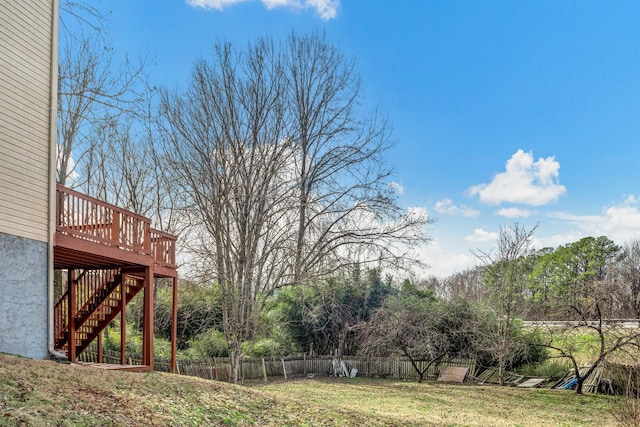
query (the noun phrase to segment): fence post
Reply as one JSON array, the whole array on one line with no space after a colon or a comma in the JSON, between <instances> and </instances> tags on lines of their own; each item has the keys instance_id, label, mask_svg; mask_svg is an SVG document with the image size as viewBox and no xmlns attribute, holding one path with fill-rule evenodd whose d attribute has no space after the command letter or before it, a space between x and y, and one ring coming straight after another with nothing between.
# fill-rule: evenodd
<instances>
[{"instance_id":1,"label":"fence post","mask_svg":"<svg viewBox=\"0 0 640 427\"><path fill-rule=\"evenodd\" d=\"M266 367L264 358L263 356L261 360L262 362L262 368L264 381L265 383L268 382Z\"/></svg>"},{"instance_id":2,"label":"fence post","mask_svg":"<svg viewBox=\"0 0 640 427\"><path fill-rule=\"evenodd\" d=\"M306 359L306 353L307 352L303 353L303 376L305 376L305 378L307 374Z\"/></svg>"},{"instance_id":3,"label":"fence post","mask_svg":"<svg viewBox=\"0 0 640 427\"><path fill-rule=\"evenodd\" d=\"M281 358L283 368L284 378L286 381L287 379L287 374L285 365L284 358Z\"/></svg>"},{"instance_id":4,"label":"fence post","mask_svg":"<svg viewBox=\"0 0 640 427\"><path fill-rule=\"evenodd\" d=\"M368 377L369 377L370 369L370 356L371 355L367 354L366 361L365 372L365 376Z\"/></svg>"}]
</instances>

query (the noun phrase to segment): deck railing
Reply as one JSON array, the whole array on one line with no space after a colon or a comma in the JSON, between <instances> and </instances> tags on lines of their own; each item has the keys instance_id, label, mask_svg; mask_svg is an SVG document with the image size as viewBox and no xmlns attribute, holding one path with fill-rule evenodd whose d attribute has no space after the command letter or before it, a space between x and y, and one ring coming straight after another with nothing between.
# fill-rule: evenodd
<instances>
[{"instance_id":1,"label":"deck railing","mask_svg":"<svg viewBox=\"0 0 640 427\"><path fill-rule=\"evenodd\" d=\"M177 237L161 231L153 229L150 230L151 254L157 265L172 268L176 268L176 257L175 252Z\"/></svg>"},{"instance_id":2,"label":"deck railing","mask_svg":"<svg viewBox=\"0 0 640 427\"><path fill-rule=\"evenodd\" d=\"M151 256L161 266L175 268L175 246L177 238L171 235L151 228L151 221L147 218L57 184L56 213L56 226L57 232L104 245Z\"/></svg>"}]
</instances>

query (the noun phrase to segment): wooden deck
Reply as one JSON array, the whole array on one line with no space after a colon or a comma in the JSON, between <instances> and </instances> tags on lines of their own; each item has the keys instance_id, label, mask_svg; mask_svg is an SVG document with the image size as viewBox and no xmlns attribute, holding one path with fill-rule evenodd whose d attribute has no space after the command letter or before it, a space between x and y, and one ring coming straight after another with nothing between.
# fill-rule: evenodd
<instances>
[{"instance_id":1,"label":"wooden deck","mask_svg":"<svg viewBox=\"0 0 640 427\"><path fill-rule=\"evenodd\" d=\"M103 363L81 362L76 362L76 364L89 367L107 370L117 370L133 372L148 372L152 370L149 367L144 365L133 365L111 364Z\"/></svg>"},{"instance_id":2,"label":"wooden deck","mask_svg":"<svg viewBox=\"0 0 640 427\"><path fill-rule=\"evenodd\" d=\"M81 268L118 268L130 266L152 266L157 277L177 277L177 269L175 255L175 248L177 237L151 228L151 221L144 217L62 186L58 184L56 202L56 232L54 240L54 269Z\"/></svg>"},{"instance_id":3,"label":"wooden deck","mask_svg":"<svg viewBox=\"0 0 640 427\"><path fill-rule=\"evenodd\" d=\"M56 231L54 239L54 269L63 274L66 285L54 307L54 339L56 349L66 352L70 361L75 362L76 356L88 346L117 315L121 316L121 354L126 342L126 306L139 291L144 294L143 334L143 365L132 369L145 370L153 369L153 305L154 283L156 278L171 278L173 282L173 308L172 367L175 367L175 347L177 304L176 236L152 229L149 219L65 187L58 184L56 191ZM125 362L123 355L122 365L118 365L121 370Z\"/></svg>"}]
</instances>

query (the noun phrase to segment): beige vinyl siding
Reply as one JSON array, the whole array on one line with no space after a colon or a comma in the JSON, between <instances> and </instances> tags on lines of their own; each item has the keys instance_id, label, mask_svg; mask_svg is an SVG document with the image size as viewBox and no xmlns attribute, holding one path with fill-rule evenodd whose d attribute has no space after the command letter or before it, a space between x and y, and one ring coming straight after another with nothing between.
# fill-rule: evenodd
<instances>
[{"instance_id":1,"label":"beige vinyl siding","mask_svg":"<svg viewBox=\"0 0 640 427\"><path fill-rule=\"evenodd\" d=\"M34 0L0 1L0 232L41 241L48 242L50 140L51 65L52 5L50 1Z\"/></svg>"}]
</instances>

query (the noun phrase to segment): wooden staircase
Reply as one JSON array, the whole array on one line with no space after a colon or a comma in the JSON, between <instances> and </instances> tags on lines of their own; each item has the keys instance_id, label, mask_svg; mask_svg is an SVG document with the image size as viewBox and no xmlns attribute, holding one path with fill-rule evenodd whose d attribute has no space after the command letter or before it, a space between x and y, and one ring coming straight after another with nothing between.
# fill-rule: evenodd
<instances>
[{"instance_id":1,"label":"wooden staircase","mask_svg":"<svg viewBox=\"0 0 640 427\"><path fill-rule=\"evenodd\" d=\"M71 287L67 286L67 291L63 294L54 307L55 328L54 333L54 345L57 350L69 353L70 321L75 325L76 354L80 354L121 311L124 303L125 307L144 287L144 275L132 273L124 274L121 269L101 269L99 270L74 270L71 276L71 280L75 295L74 313L70 316L69 311L70 296L69 291ZM124 288L124 301L122 293Z\"/></svg>"},{"instance_id":2,"label":"wooden staircase","mask_svg":"<svg viewBox=\"0 0 640 427\"><path fill-rule=\"evenodd\" d=\"M154 310L153 301L155 278L170 278L173 284L172 329L172 370L176 365L177 272L176 257L176 236L152 228L150 219L57 184L56 189L56 226L53 261L57 281L54 291L57 302L54 307L53 346L58 350L65 353L71 362L76 362L76 356L82 352L118 314L124 314L126 322L126 304L143 289L142 348L143 365L149 369L153 369ZM121 329L121 353L123 366L126 342L126 327Z\"/></svg>"}]
</instances>

